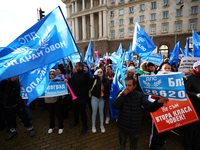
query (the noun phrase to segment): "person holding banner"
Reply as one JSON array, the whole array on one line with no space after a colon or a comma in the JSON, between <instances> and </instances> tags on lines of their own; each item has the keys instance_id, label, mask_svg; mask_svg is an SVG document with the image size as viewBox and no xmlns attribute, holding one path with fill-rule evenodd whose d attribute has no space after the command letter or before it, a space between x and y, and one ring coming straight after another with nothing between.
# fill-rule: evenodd
<instances>
[{"instance_id":1,"label":"person holding banner","mask_svg":"<svg viewBox=\"0 0 200 150\"><path fill-rule=\"evenodd\" d=\"M190 74L184 77L184 80L186 92L188 95L200 119L200 61L198 61L193 64L193 69ZM183 126L183 145L186 150L199 150L200 148L198 145L199 145L200 137L200 121L199 121Z\"/></svg>"},{"instance_id":2,"label":"person holding banner","mask_svg":"<svg viewBox=\"0 0 200 150\"><path fill-rule=\"evenodd\" d=\"M168 102L168 98L161 98L152 103L146 99L145 95L139 91L135 90L136 86L136 82L133 78L129 77L128 76L125 80L126 87L123 91L118 91L117 95L114 101L113 102L113 108L119 110L118 115L118 120L117 125L119 129L119 136L120 150L124 150L125 148L126 143L127 139L127 136L129 136L130 142L130 149L132 150L136 150L137 148L137 144L141 130L143 114L142 110L142 106L150 112L153 112L159 109L163 104Z\"/></svg>"},{"instance_id":3,"label":"person holding banner","mask_svg":"<svg viewBox=\"0 0 200 150\"><path fill-rule=\"evenodd\" d=\"M152 119L152 128L150 137L149 146L150 150L158 150L162 149L162 147L166 142L167 137L169 133L169 131L164 132L159 134L153 121ZM160 74L161 74L165 72L171 72L171 67L169 63L167 62L165 62L160 65L161 66L159 70L160 72L157 73ZM150 95L148 99L149 101L153 102L157 99L159 99L159 97L153 96Z\"/></svg>"},{"instance_id":4,"label":"person holding banner","mask_svg":"<svg viewBox=\"0 0 200 150\"><path fill-rule=\"evenodd\" d=\"M95 76L93 84L93 89L91 93L92 95L91 101L92 109L92 132L95 133L96 133L96 125L95 127L96 121L96 117L98 108L99 108L100 122L100 128L102 133L106 132L103 124L104 120L104 103L105 99L109 99L110 92L110 88L111 88L109 80L106 78L104 73L102 69L97 69L94 74ZM95 81L96 79L96 83Z\"/></svg>"},{"instance_id":5,"label":"person holding banner","mask_svg":"<svg viewBox=\"0 0 200 150\"><path fill-rule=\"evenodd\" d=\"M49 134L52 133L55 128L55 119L54 115L56 114L57 118L58 118L58 122L59 126L58 134L62 134L63 132L64 127L63 124L63 120L61 112L62 109L61 104L62 106L61 101L59 98L59 96L55 96L57 97L46 97L44 98L45 100L46 105L47 103L48 112L49 110L50 123L49 127L50 127L48 131ZM50 82L53 82L53 80L56 76L56 72L55 69L51 69L50 72L49 76L50 80Z\"/></svg>"},{"instance_id":6,"label":"person holding banner","mask_svg":"<svg viewBox=\"0 0 200 150\"><path fill-rule=\"evenodd\" d=\"M82 62L79 62L75 64L75 68L73 70L74 73L73 73L72 77L68 79L68 81L72 90L77 98L78 99L76 99L72 101L72 105L74 113L74 121L70 126L71 129L75 127L79 122L79 115L81 115L82 125L83 123L83 128L81 132L82 135L86 134L87 130L88 130L87 121L86 109L86 105L88 101L88 94L89 90L90 76L88 72L87 74L87 70L86 66L85 69Z\"/></svg>"}]
</instances>

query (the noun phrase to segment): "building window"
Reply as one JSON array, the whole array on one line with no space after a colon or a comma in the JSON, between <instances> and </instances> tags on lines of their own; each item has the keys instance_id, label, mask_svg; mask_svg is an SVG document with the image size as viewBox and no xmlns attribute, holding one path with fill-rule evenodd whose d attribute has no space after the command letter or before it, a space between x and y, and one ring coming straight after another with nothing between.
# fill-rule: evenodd
<instances>
[{"instance_id":1,"label":"building window","mask_svg":"<svg viewBox=\"0 0 200 150\"><path fill-rule=\"evenodd\" d=\"M168 18L168 11L164 12L163 13L163 19Z\"/></svg>"},{"instance_id":2,"label":"building window","mask_svg":"<svg viewBox=\"0 0 200 150\"><path fill-rule=\"evenodd\" d=\"M144 16L140 16L140 22L144 22Z\"/></svg>"},{"instance_id":3,"label":"building window","mask_svg":"<svg viewBox=\"0 0 200 150\"><path fill-rule=\"evenodd\" d=\"M129 29L129 36L133 36L134 30L135 29Z\"/></svg>"},{"instance_id":4,"label":"building window","mask_svg":"<svg viewBox=\"0 0 200 150\"><path fill-rule=\"evenodd\" d=\"M123 15L124 14L124 10L122 9L120 9L119 14L119 15Z\"/></svg>"},{"instance_id":5,"label":"building window","mask_svg":"<svg viewBox=\"0 0 200 150\"><path fill-rule=\"evenodd\" d=\"M151 9L156 9L156 2L151 2Z\"/></svg>"},{"instance_id":6,"label":"building window","mask_svg":"<svg viewBox=\"0 0 200 150\"><path fill-rule=\"evenodd\" d=\"M169 1L168 0L164 0L163 6L168 6L169 5Z\"/></svg>"},{"instance_id":7,"label":"building window","mask_svg":"<svg viewBox=\"0 0 200 150\"><path fill-rule=\"evenodd\" d=\"M150 29L150 33L153 34L155 33L155 26L151 26Z\"/></svg>"},{"instance_id":8,"label":"building window","mask_svg":"<svg viewBox=\"0 0 200 150\"><path fill-rule=\"evenodd\" d=\"M182 10L180 9L179 8L176 12L176 16L182 16Z\"/></svg>"},{"instance_id":9,"label":"building window","mask_svg":"<svg viewBox=\"0 0 200 150\"><path fill-rule=\"evenodd\" d=\"M141 5L140 6L140 11L144 11L144 4L143 4Z\"/></svg>"},{"instance_id":10,"label":"building window","mask_svg":"<svg viewBox=\"0 0 200 150\"><path fill-rule=\"evenodd\" d=\"M115 31L111 31L111 38L114 39L115 37Z\"/></svg>"},{"instance_id":11,"label":"building window","mask_svg":"<svg viewBox=\"0 0 200 150\"><path fill-rule=\"evenodd\" d=\"M129 20L129 24L133 24L133 18L130 18Z\"/></svg>"},{"instance_id":12,"label":"building window","mask_svg":"<svg viewBox=\"0 0 200 150\"><path fill-rule=\"evenodd\" d=\"M111 11L111 17L114 17L114 11Z\"/></svg>"},{"instance_id":13,"label":"building window","mask_svg":"<svg viewBox=\"0 0 200 150\"><path fill-rule=\"evenodd\" d=\"M122 0L118 3L121 4L123 4L125 2Z\"/></svg>"},{"instance_id":14,"label":"building window","mask_svg":"<svg viewBox=\"0 0 200 150\"><path fill-rule=\"evenodd\" d=\"M115 4L115 2L112 2L111 5L114 6Z\"/></svg>"},{"instance_id":15,"label":"building window","mask_svg":"<svg viewBox=\"0 0 200 150\"><path fill-rule=\"evenodd\" d=\"M111 27L114 27L114 21L111 21Z\"/></svg>"},{"instance_id":16,"label":"building window","mask_svg":"<svg viewBox=\"0 0 200 150\"><path fill-rule=\"evenodd\" d=\"M156 20L156 14L151 14L151 18L152 22L154 20Z\"/></svg>"},{"instance_id":17,"label":"building window","mask_svg":"<svg viewBox=\"0 0 200 150\"><path fill-rule=\"evenodd\" d=\"M183 0L177 0L177 4L183 3Z\"/></svg>"},{"instance_id":18,"label":"building window","mask_svg":"<svg viewBox=\"0 0 200 150\"><path fill-rule=\"evenodd\" d=\"M120 25L123 25L123 19L120 19Z\"/></svg>"},{"instance_id":19,"label":"building window","mask_svg":"<svg viewBox=\"0 0 200 150\"><path fill-rule=\"evenodd\" d=\"M191 7L191 14L197 14L198 7L196 5L195 7Z\"/></svg>"},{"instance_id":20,"label":"building window","mask_svg":"<svg viewBox=\"0 0 200 150\"><path fill-rule=\"evenodd\" d=\"M120 37L124 37L124 30L120 30Z\"/></svg>"},{"instance_id":21,"label":"building window","mask_svg":"<svg viewBox=\"0 0 200 150\"><path fill-rule=\"evenodd\" d=\"M129 13L133 13L134 11L134 7L129 7Z\"/></svg>"},{"instance_id":22,"label":"building window","mask_svg":"<svg viewBox=\"0 0 200 150\"><path fill-rule=\"evenodd\" d=\"M167 32L168 30L168 25L167 24L163 24L162 28L162 32Z\"/></svg>"},{"instance_id":23,"label":"building window","mask_svg":"<svg viewBox=\"0 0 200 150\"><path fill-rule=\"evenodd\" d=\"M194 21L190 21L190 25L189 23L190 27L189 25L190 30L195 29L196 21L192 20Z\"/></svg>"},{"instance_id":24,"label":"building window","mask_svg":"<svg viewBox=\"0 0 200 150\"><path fill-rule=\"evenodd\" d=\"M176 23L175 31L176 30L177 31L181 31L181 23L180 22Z\"/></svg>"}]
</instances>

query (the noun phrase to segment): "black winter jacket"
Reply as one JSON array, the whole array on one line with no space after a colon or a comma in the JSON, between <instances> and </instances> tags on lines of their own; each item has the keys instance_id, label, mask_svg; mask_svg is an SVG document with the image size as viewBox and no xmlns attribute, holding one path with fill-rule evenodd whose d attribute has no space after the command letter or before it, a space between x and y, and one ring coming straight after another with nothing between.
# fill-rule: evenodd
<instances>
[{"instance_id":1,"label":"black winter jacket","mask_svg":"<svg viewBox=\"0 0 200 150\"><path fill-rule=\"evenodd\" d=\"M71 88L73 92L77 98L78 99L74 100L72 101L78 104L82 104L87 103L88 99L89 88L90 78L89 74L84 72L83 70L81 71L76 73L72 75L71 79L69 79L69 83Z\"/></svg>"},{"instance_id":2,"label":"black winter jacket","mask_svg":"<svg viewBox=\"0 0 200 150\"><path fill-rule=\"evenodd\" d=\"M188 95L198 115L200 118L200 99L197 98L197 94L200 93L200 78L198 77L193 74L190 74L184 77L184 82L186 90L186 92Z\"/></svg>"},{"instance_id":3,"label":"black winter jacket","mask_svg":"<svg viewBox=\"0 0 200 150\"><path fill-rule=\"evenodd\" d=\"M93 97L94 96L98 98L100 98L101 92L101 84L102 82L98 76L94 78L92 83L94 83L95 79L97 79L96 85L94 87L91 93ZM103 80L104 81L103 86L104 84L104 100L109 98L110 94L110 91L111 87L109 79L108 80L105 76Z\"/></svg>"},{"instance_id":4,"label":"black winter jacket","mask_svg":"<svg viewBox=\"0 0 200 150\"><path fill-rule=\"evenodd\" d=\"M139 134L141 131L142 122L143 116L142 105L147 111L152 112L153 112L157 110L161 107L162 107L162 104L158 104L157 101L156 101L152 103L146 99L145 95L143 93L139 92L136 90L134 90L134 91L126 95L123 94L122 91L119 91L114 101L113 102L113 108L119 110L118 115L118 120L117 124L120 130L130 133Z\"/></svg>"}]
</instances>

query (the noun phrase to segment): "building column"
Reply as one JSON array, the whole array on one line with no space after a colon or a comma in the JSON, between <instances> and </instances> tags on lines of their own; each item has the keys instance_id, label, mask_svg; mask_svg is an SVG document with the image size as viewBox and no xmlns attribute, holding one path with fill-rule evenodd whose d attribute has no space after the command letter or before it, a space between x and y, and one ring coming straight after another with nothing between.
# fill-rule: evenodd
<instances>
[{"instance_id":1,"label":"building column","mask_svg":"<svg viewBox=\"0 0 200 150\"><path fill-rule=\"evenodd\" d=\"M85 10L85 0L82 0L82 10Z\"/></svg>"},{"instance_id":2,"label":"building column","mask_svg":"<svg viewBox=\"0 0 200 150\"><path fill-rule=\"evenodd\" d=\"M102 11L100 11L99 14L99 36L101 39L102 35Z\"/></svg>"},{"instance_id":3,"label":"building column","mask_svg":"<svg viewBox=\"0 0 200 150\"><path fill-rule=\"evenodd\" d=\"M74 38L75 36L75 23L73 18L72 20L72 34Z\"/></svg>"},{"instance_id":4,"label":"building column","mask_svg":"<svg viewBox=\"0 0 200 150\"><path fill-rule=\"evenodd\" d=\"M119 0L116 0L116 4L114 5L118 5L119 4Z\"/></svg>"},{"instance_id":5,"label":"building column","mask_svg":"<svg viewBox=\"0 0 200 150\"><path fill-rule=\"evenodd\" d=\"M90 0L90 5L91 3L90 8L93 8L93 0Z\"/></svg>"},{"instance_id":6,"label":"building column","mask_svg":"<svg viewBox=\"0 0 200 150\"><path fill-rule=\"evenodd\" d=\"M99 4L101 7L102 4L102 0L99 0Z\"/></svg>"},{"instance_id":7,"label":"building column","mask_svg":"<svg viewBox=\"0 0 200 150\"><path fill-rule=\"evenodd\" d=\"M75 1L75 11L76 13L78 9L77 8L77 1Z\"/></svg>"},{"instance_id":8,"label":"building column","mask_svg":"<svg viewBox=\"0 0 200 150\"><path fill-rule=\"evenodd\" d=\"M107 37L107 12L105 11L103 11L103 37Z\"/></svg>"},{"instance_id":9,"label":"building column","mask_svg":"<svg viewBox=\"0 0 200 150\"><path fill-rule=\"evenodd\" d=\"M70 7L71 6L67 5L66 6L67 13L66 18L70 18Z\"/></svg>"},{"instance_id":10,"label":"building column","mask_svg":"<svg viewBox=\"0 0 200 150\"><path fill-rule=\"evenodd\" d=\"M72 2L72 13L74 13L74 2Z\"/></svg>"},{"instance_id":11,"label":"building column","mask_svg":"<svg viewBox=\"0 0 200 150\"><path fill-rule=\"evenodd\" d=\"M90 31L91 35L91 39L94 39L94 14L92 14L94 13L90 14L90 30L91 32Z\"/></svg>"},{"instance_id":12,"label":"building column","mask_svg":"<svg viewBox=\"0 0 200 150\"><path fill-rule=\"evenodd\" d=\"M103 4L106 5L107 0L103 0Z\"/></svg>"},{"instance_id":13,"label":"building column","mask_svg":"<svg viewBox=\"0 0 200 150\"><path fill-rule=\"evenodd\" d=\"M79 33L78 22L78 18L75 18L75 35L77 42L79 39Z\"/></svg>"},{"instance_id":14,"label":"building column","mask_svg":"<svg viewBox=\"0 0 200 150\"><path fill-rule=\"evenodd\" d=\"M84 16L86 15L82 16L82 31L83 33L82 32L83 38L83 40L86 40L86 16Z\"/></svg>"}]
</instances>

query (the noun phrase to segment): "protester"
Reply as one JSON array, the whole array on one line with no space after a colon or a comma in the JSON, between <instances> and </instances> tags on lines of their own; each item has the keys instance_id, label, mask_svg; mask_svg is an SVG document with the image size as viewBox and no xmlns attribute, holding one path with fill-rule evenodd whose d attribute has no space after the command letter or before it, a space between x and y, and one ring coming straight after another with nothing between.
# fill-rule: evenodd
<instances>
[{"instance_id":1,"label":"protester","mask_svg":"<svg viewBox=\"0 0 200 150\"><path fill-rule=\"evenodd\" d=\"M105 118L105 124L109 124L110 120L110 106L109 97L107 98L105 98L105 107L104 108L105 116L106 120ZM113 79L115 74L113 73L111 65L107 65L106 68L106 77L109 79L110 83L110 88L112 85Z\"/></svg>"},{"instance_id":2,"label":"protester","mask_svg":"<svg viewBox=\"0 0 200 150\"><path fill-rule=\"evenodd\" d=\"M74 114L74 121L70 126L70 128L74 128L79 122L79 114L81 115L82 125L83 123L83 128L81 132L81 134L86 134L86 133L88 129L87 123L86 106L88 99L89 86L90 78L89 73L88 75L87 70L85 67L84 69L83 63L79 62L75 65L74 73L70 79L68 81L70 85L72 90L77 98L78 99L73 100L72 103L73 110ZM85 68L86 70L84 70Z\"/></svg>"},{"instance_id":3,"label":"protester","mask_svg":"<svg viewBox=\"0 0 200 150\"><path fill-rule=\"evenodd\" d=\"M120 150L124 150L125 148L126 143L127 139L127 136L129 136L130 142L130 149L132 150L136 150L137 148L137 144L141 130L143 114L142 110L142 106L146 109L151 112L153 112L159 109L162 105L162 103L165 103L169 100L166 98L161 98L152 103L147 100L144 94L135 90L136 86L136 83L134 79L130 77L125 78L126 88L123 90L118 92L116 97L114 101L113 102L113 108L119 110L118 114L118 118L117 125L119 129L119 136Z\"/></svg>"},{"instance_id":4,"label":"protester","mask_svg":"<svg viewBox=\"0 0 200 150\"><path fill-rule=\"evenodd\" d=\"M185 76L184 81L186 92L188 95L199 117L200 117L200 61L198 61L193 64L193 69L189 75ZM183 131L183 145L186 150L199 150L200 148L198 146L200 139L200 121L198 121L184 126L182 127Z\"/></svg>"},{"instance_id":5,"label":"protester","mask_svg":"<svg viewBox=\"0 0 200 150\"><path fill-rule=\"evenodd\" d=\"M15 114L17 113L19 117L22 121L24 125L29 132L29 134L32 138L35 134L35 132L32 125L29 120L25 110L24 102L22 100L20 96L20 85L18 77L14 77L10 79L9 78L6 84L5 91L3 99L3 103L5 107L6 117L7 121L7 125L10 132L9 136L7 136L5 140L9 140L10 139L17 134L17 127L16 118Z\"/></svg>"},{"instance_id":6,"label":"protester","mask_svg":"<svg viewBox=\"0 0 200 150\"><path fill-rule=\"evenodd\" d=\"M149 146L150 150L161 150L163 145L166 143L166 140L169 133L169 131L164 132L159 134L157 130L153 121L152 119L152 128L150 137ZM158 74L167 73L167 72L171 72L171 67L169 63L167 62L166 62L162 64L161 65L160 73L159 71ZM159 97L153 96L149 95L151 96L149 96L149 101L153 102Z\"/></svg>"},{"instance_id":7,"label":"protester","mask_svg":"<svg viewBox=\"0 0 200 150\"><path fill-rule=\"evenodd\" d=\"M48 107L50 121L48 133L50 133L48 134L52 133L55 128L55 119L54 115L56 114L58 121L59 127L58 134L62 134L63 132L64 127L63 124L63 120L61 112L62 108L61 103L61 98L60 100L58 96L54 96L56 97L45 97L45 102L47 105L47 109ZM56 76L56 72L53 68L52 70L51 68L49 76L50 80L50 82L53 82L53 80Z\"/></svg>"},{"instance_id":8,"label":"protester","mask_svg":"<svg viewBox=\"0 0 200 150\"><path fill-rule=\"evenodd\" d=\"M108 79L105 76L102 69L97 69L94 74L95 76L93 83L94 87L91 93L92 95L91 101L92 109L92 132L95 133L96 133L96 119L97 111L99 108L100 122L100 128L102 133L106 132L103 124L104 120L104 101L105 99L109 99L110 91L110 83ZM96 83L95 81L96 79Z\"/></svg>"}]
</instances>

